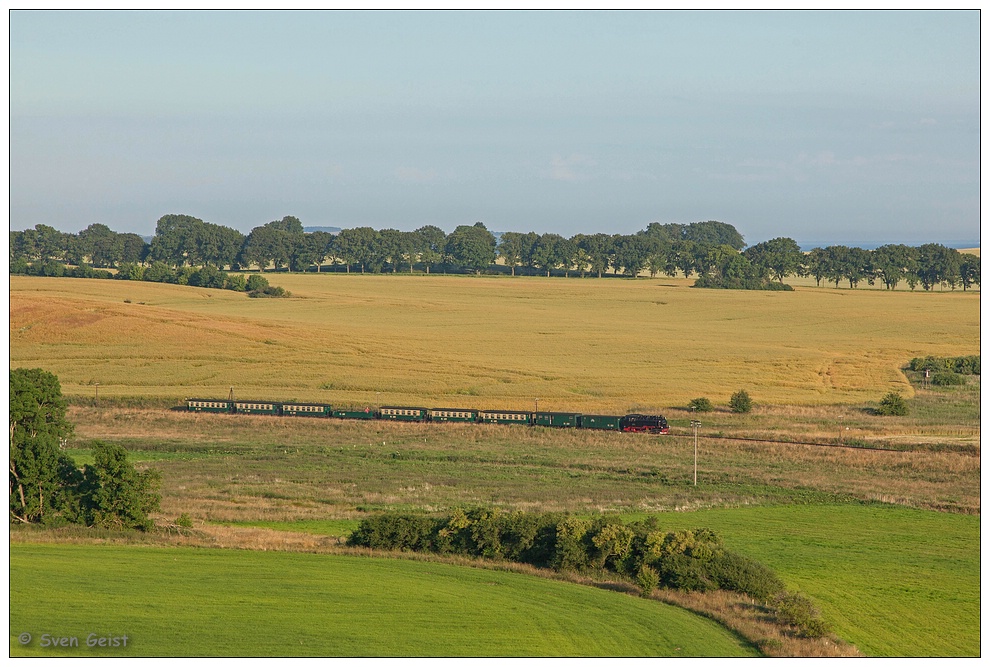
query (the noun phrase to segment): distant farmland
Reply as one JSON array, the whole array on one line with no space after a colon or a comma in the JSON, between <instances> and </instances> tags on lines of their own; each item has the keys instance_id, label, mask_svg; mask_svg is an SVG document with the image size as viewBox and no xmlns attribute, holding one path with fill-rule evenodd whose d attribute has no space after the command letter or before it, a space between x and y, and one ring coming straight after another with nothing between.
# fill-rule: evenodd
<instances>
[{"instance_id":1,"label":"distant farmland","mask_svg":"<svg viewBox=\"0 0 990 667\"><path fill-rule=\"evenodd\" d=\"M737 389L746 389L758 403L817 405L874 401L891 389L913 393L899 368L913 356L979 353L979 293L919 292L806 288L787 293L690 289L684 279L566 279L446 276L269 274L270 281L293 292L292 299L251 299L233 292L139 282L11 277L10 300L11 366L41 366L59 375L66 394L102 396L156 396L177 400L190 396L226 396L232 386L237 396L350 404L398 404L530 409L539 397L541 409L607 412L660 409L703 396L723 405Z\"/></svg>"}]
</instances>

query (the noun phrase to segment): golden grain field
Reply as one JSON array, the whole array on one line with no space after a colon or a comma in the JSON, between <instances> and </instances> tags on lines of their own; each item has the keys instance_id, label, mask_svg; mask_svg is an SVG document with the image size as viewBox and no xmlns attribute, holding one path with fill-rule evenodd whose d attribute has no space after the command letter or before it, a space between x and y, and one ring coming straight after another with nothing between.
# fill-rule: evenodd
<instances>
[{"instance_id":1,"label":"golden grain field","mask_svg":"<svg viewBox=\"0 0 990 667\"><path fill-rule=\"evenodd\" d=\"M979 354L979 292L897 292L801 287L792 292L757 292L691 289L686 279L588 279L329 274L268 274L270 282L292 291L291 299L250 299L241 293L153 283L10 276L10 366L41 367L57 374L67 395L104 396L225 397L232 386L237 397L353 404L388 404L517 409L563 410L609 413L667 408L703 396L724 404L733 392L745 388L758 403L806 405L875 401L892 388L909 397L912 391L899 369L913 356Z\"/></svg>"}]
</instances>

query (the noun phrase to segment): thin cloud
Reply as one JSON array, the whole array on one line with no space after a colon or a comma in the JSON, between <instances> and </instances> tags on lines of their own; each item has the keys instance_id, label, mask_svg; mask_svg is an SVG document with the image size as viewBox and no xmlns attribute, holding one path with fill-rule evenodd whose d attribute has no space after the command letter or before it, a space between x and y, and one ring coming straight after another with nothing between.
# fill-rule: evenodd
<instances>
[{"instance_id":1,"label":"thin cloud","mask_svg":"<svg viewBox=\"0 0 990 667\"><path fill-rule=\"evenodd\" d=\"M568 182L586 181L591 179L592 175L588 173L588 168L596 166L598 162L589 156L581 154L572 154L566 158L556 154L551 158L549 170L544 172L545 176L553 180Z\"/></svg>"}]
</instances>

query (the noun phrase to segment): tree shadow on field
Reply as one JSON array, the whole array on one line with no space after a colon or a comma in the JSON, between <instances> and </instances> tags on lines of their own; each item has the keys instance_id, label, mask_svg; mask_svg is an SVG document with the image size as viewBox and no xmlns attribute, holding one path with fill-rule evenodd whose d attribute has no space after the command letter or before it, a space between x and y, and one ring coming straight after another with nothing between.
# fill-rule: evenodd
<instances>
[{"instance_id":1,"label":"tree shadow on field","mask_svg":"<svg viewBox=\"0 0 990 667\"><path fill-rule=\"evenodd\" d=\"M639 594L639 588L630 583L618 582L590 582L591 585L597 588L614 592L633 594Z\"/></svg>"}]
</instances>

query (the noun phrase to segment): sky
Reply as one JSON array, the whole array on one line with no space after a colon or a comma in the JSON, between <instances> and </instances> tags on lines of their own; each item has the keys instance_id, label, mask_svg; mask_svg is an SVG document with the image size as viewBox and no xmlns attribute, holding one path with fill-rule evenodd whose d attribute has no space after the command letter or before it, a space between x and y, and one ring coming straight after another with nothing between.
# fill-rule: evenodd
<instances>
[{"instance_id":1,"label":"sky","mask_svg":"<svg viewBox=\"0 0 990 667\"><path fill-rule=\"evenodd\" d=\"M943 243L959 247L978 244L980 232L980 13L976 11L913 12L779 11L618 12L148 12L13 11L9 12L10 230L46 224L71 233L100 222L117 231L151 235L160 216L179 212L246 232L291 214L308 226L414 229L431 223L447 231L481 220L492 231L631 234L650 224L716 220L734 225L750 244L785 235L805 246Z\"/></svg>"}]
</instances>

